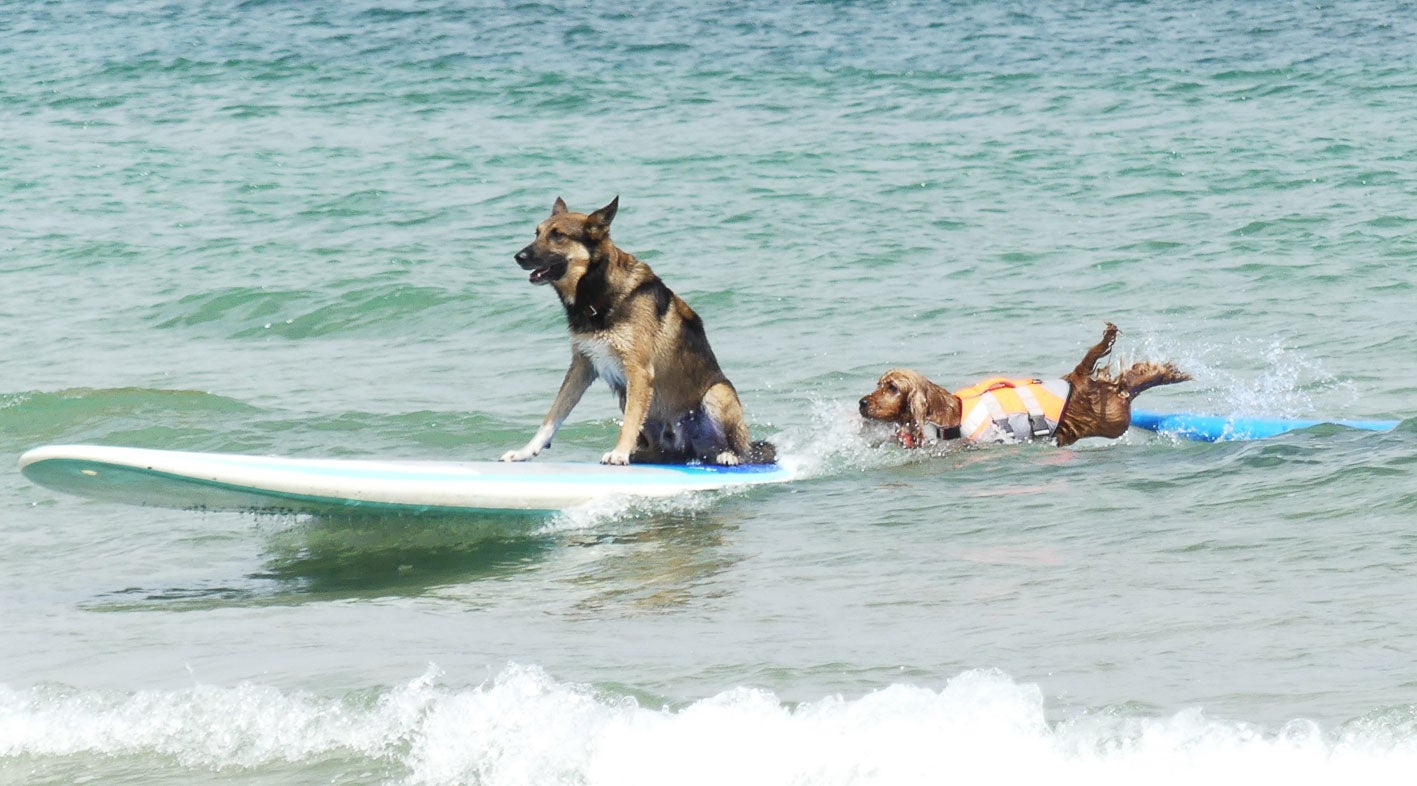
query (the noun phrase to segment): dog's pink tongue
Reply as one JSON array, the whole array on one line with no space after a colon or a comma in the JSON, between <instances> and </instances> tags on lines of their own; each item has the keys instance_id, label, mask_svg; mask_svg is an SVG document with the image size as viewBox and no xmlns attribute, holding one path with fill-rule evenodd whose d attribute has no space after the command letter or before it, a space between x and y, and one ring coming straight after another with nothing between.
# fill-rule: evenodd
<instances>
[{"instance_id":1,"label":"dog's pink tongue","mask_svg":"<svg viewBox=\"0 0 1417 786\"><path fill-rule=\"evenodd\" d=\"M529 282L533 284L542 284L546 283L546 277L550 272L550 267L535 269L529 276Z\"/></svg>"}]
</instances>

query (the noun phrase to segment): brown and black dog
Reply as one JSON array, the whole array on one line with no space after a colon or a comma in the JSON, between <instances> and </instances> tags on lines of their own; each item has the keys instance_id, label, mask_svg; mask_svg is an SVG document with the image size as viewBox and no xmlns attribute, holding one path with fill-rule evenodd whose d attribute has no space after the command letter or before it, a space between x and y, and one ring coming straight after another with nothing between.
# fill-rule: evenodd
<instances>
[{"instance_id":1,"label":"brown and black dog","mask_svg":"<svg viewBox=\"0 0 1417 786\"><path fill-rule=\"evenodd\" d=\"M600 459L606 464L701 462L725 465L775 462L775 448L767 442L751 442L741 403L733 385L722 372L707 339L701 318L642 262L613 244L608 232L618 209L618 196L607 205L587 215L571 212L558 196L550 216L537 226L535 240L515 255L516 262L530 273L531 284L550 284L558 295L567 316L573 353L570 368L543 423L525 447L502 455L504 461L527 461L549 446L555 433L596 377L604 379L617 395L624 417L616 445Z\"/></svg>"},{"instance_id":2,"label":"brown and black dog","mask_svg":"<svg viewBox=\"0 0 1417 786\"><path fill-rule=\"evenodd\" d=\"M1062 447L1087 437L1117 438L1130 426L1132 400L1148 388L1192 379L1170 363L1137 362L1116 376L1097 365L1111 353L1119 329L1108 321L1101 341L1090 349L1079 364L1061 380L992 378L954 394L910 369L891 369L880 378L876 390L859 400L859 410L864 418L897 424L899 440L909 448L935 441L963 438L973 441L1031 441L1052 438Z\"/></svg>"}]
</instances>

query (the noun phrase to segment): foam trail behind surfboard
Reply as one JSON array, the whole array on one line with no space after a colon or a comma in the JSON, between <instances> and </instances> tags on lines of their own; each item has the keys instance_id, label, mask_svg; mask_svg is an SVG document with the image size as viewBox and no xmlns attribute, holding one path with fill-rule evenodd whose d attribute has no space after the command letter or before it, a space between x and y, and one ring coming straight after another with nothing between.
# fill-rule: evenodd
<instances>
[{"instance_id":1,"label":"foam trail behind surfboard","mask_svg":"<svg viewBox=\"0 0 1417 786\"><path fill-rule=\"evenodd\" d=\"M1198 441L1232 441L1260 439L1328 423L1361 430L1388 431L1398 427L1400 420L1348 420L1292 419L1265 417L1239 417L1185 413L1161 413L1133 410L1131 422L1132 426L1156 432Z\"/></svg>"}]
</instances>

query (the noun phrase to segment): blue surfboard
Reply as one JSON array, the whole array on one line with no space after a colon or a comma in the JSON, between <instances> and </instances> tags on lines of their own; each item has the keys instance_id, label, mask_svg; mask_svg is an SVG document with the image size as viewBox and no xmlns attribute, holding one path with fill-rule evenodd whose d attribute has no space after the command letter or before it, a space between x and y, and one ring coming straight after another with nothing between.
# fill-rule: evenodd
<instances>
[{"instance_id":1,"label":"blue surfboard","mask_svg":"<svg viewBox=\"0 0 1417 786\"><path fill-rule=\"evenodd\" d=\"M410 513L543 513L557 511L610 497L658 497L791 480L792 472L778 465L709 466L689 465L635 465L622 467L573 462L420 461L295 458L82 445L37 447L20 457L21 471L32 482L55 490L108 501L184 509L296 512L368 511Z\"/></svg>"},{"instance_id":2,"label":"blue surfboard","mask_svg":"<svg viewBox=\"0 0 1417 786\"><path fill-rule=\"evenodd\" d=\"M1373 431L1389 431L1400 425L1398 420L1347 420L1291 419L1267 417L1244 417L1180 413L1162 413L1133 410L1131 420L1132 426L1156 432L1198 441L1223 441L1260 439L1324 424L1333 424L1355 429Z\"/></svg>"}]
</instances>

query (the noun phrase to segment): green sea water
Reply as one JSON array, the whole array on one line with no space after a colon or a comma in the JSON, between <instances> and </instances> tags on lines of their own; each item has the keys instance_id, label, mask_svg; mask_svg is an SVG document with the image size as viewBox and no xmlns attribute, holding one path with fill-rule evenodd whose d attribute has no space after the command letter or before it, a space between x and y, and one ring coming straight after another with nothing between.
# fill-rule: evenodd
<instances>
[{"instance_id":1,"label":"green sea water","mask_svg":"<svg viewBox=\"0 0 1417 786\"><path fill-rule=\"evenodd\" d=\"M1417 534L1417 47L1417 17L1408 3L685 3L613 4L316 2L13 3L0 19L0 454L68 442L309 456L492 459L527 441L549 404L570 357L560 306L511 261L559 195L582 211L621 197L613 234L697 310L754 426L805 478L788 486L646 504L619 502L541 519L286 519L131 508L67 497L0 472L0 783L941 783L976 765L1005 781L1044 777L1107 783L1238 778L1334 783L1402 783L1417 757ZM1174 359L1195 381L1145 393L1148 410L1404 421L1388 434L1323 427L1258 442L1197 445L1134 432L1117 441L907 455L863 432L854 405L887 367L912 366L950 387L995 374L1051 376L1069 371L1109 319L1122 327L1121 359ZM595 461L615 440L618 411L604 387L587 394L546 458Z\"/></svg>"}]
</instances>

